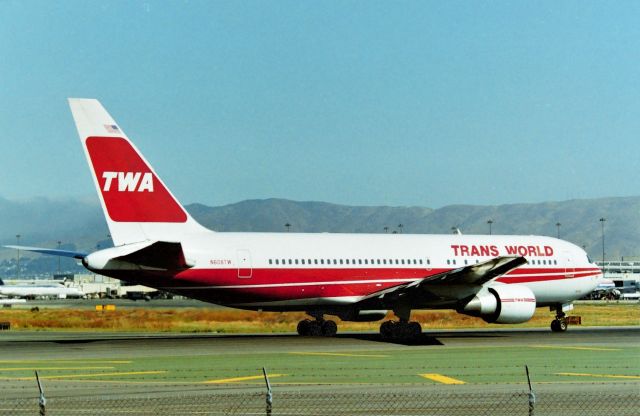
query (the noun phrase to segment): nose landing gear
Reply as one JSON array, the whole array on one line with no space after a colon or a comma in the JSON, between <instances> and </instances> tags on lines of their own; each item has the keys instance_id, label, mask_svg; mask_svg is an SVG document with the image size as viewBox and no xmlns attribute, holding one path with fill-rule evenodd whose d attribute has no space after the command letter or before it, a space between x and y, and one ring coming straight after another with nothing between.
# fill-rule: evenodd
<instances>
[{"instance_id":1,"label":"nose landing gear","mask_svg":"<svg viewBox=\"0 0 640 416\"><path fill-rule=\"evenodd\" d=\"M551 323L550 327L553 332L565 332L568 327L568 322L566 317L565 310L571 310L574 305L559 305L555 307L556 313L556 317Z\"/></svg>"}]
</instances>

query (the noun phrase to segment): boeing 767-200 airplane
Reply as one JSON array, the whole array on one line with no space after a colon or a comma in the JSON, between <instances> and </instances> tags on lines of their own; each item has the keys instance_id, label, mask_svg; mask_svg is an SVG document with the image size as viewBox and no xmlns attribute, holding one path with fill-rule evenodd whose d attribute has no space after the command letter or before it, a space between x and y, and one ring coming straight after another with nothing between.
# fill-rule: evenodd
<instances>
[{"instance_id":1,"label":"boeing 767-200 airplane","mask_svg":"<svg viewBox=\"0 0 640 416\"><path fill-rule=\"evenodd\" d=\"M383 319L390 309L398 319L381 323L380 332L386 339L407 339L421 335L420 323L409 321L413 309L450 309L494 323L511 324L526 322L533 316L536 307L549 307L556 315L550 326L553 331L566 331L565 313L572 309L572 301L586 295L598 285L603 274L582 249L566 241L542 236L369 234L213 232L196 222L170 192L147 161L99 102L94 99L68 99L115 247L88 253L83 253L27 247L20 249L81 259L86 269L128 282L152 287L208 302L244 309L270 311L304 311L312 318L301 321L296 329L300 335L336 335L337 325L327 315L337 316L344 321L374 321Z\"/></svg>"}]
</instances>

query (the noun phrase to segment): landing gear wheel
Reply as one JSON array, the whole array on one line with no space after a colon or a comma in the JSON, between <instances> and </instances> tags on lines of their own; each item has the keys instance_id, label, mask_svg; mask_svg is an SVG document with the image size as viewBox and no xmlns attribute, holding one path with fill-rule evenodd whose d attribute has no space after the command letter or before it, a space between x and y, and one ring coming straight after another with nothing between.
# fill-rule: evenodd
<instances>
[{"instance_id":1,"label":"landing gear wheel","mask_svg":"<svg viewBox=\"0 0 640 416\"><path fill-rule=\"evenodd\" d=\"M326 320L322 322L321 327L321 331L323 336L328 337L332 337L336 335L337 331L337 325L334 321L330 320Z\"/></svg>"},{"instance_id":2,"label":"landing gear wheel","mask_svg":"<svg viewBox=\"0 0 640 416\"><path fill-rule=\"evenodd\" d=\"M322 335L322 323L318 321L310 321L310 330L308 335L311 336L317 337Z\"/></svg>"},{"instance_id":3,"label":"landing gear wheel","mask_svg":"<svg viewBox=\"0 0 640 416\"><path fill-rule=\"evenodd\" d=\"M408 338L414 340L419 339L422 333L422 329L421 325L417 322L413 321L415 322L409 322L407 329L408 329Z\"/></svg>"},{"instance_id":4,"label":"landing gear wheel","mask_svg":"<svg viewBox=\"0 0 640 416\"><path fill-rule=\"evenodd\" d=\"M386 321L381 324L380 328L380 332L383 339L390 339L393 337L394 329L394 321Z\"/></svg>"},{"instance_id":5,"label":"landing gear wheel","mask_svg":"<svg viewBox=\"0 0 640 416\"><path fill-rule=\"evenodd\" d=\"M310 333L312 321L308 319L306 319L300 321L297 326L297 333L302 336L306 336L310 335Z\"/></svg>"},{"instance_id":6,"label":"landing gear wheel","mask_svg":"<svg viewBox=\"0 0 640 416\"><path fill-rule=\"evenodd\" d=\"M566 319L554 319L551 323L551 330L554 332L565 332L567 329L568 325Z\"/></svg>"},{"instance_id":7,"label":"landing gear wheel","mask_svg":"<svg viewBox=\"0 0 640 416\"><path fill-rule=\"evenodd\" d=\"M417 322L408 322L384 321L380 327L380 332L383 339L388 340L393 340L403 342L415 341L419 339L422 333L422 326Z\"/></svg>"}]
</instances>

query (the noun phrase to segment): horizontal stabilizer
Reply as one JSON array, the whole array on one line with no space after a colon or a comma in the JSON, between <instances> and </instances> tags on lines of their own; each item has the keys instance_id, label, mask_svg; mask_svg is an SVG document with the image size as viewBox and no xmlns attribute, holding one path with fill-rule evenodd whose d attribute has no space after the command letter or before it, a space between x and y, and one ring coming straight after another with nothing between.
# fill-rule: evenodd
<instances>
[{"instance_id":1,"label":"horizontal stabilizer","mask_svg":"<svg viewBox=\"0 0 640 416\"><path fill-rule=\"evenodd\" d=\"M5 248L15 249L20 250L34 252L42 254L52 255L65 257L69 257L78 259L82 259L86 257L89 253L73 251L65 250L53 249L34 247L24 246L6 245Z\"/></svg>"},{"instance_id":2,"label":"horizontal stabilizer","mask_svg":"<svg viewBox=\"0 0 640 416\"><path fill-rule=\"evenodd\" d=\"M186 261L181 243L177 242L170 242L158 241L131 253L116 257L114 259L136 264L145 267L168 270L176 270L189 268L194 266Z\"/></svg>"}]
</instances>

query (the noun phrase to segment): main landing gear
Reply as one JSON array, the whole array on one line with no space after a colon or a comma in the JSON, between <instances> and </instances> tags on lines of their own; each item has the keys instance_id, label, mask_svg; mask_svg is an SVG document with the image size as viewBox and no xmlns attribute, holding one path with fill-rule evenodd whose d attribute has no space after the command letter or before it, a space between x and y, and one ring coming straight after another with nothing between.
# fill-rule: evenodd
<instances>
[{"instance_id":1,"label":"main landing gear","mask_svg":"<svg viewBox=\"0 0 640 416\"><path fill-rule=\"evenodd\" d=\"M315 317L315 320L306 319L299 322L297 326L297 331L299 335L304 336L319 336L332 337L336 335L337 331L337 324L332 320L326 320L321 316L319 317Z\"/></svg>"},{"instance_id":2,"label":"main landing gear","mask_svg":"<svg viewBox=\"0 0 640 416\"><path fill-rule=\"evenodd\" d=\"M384 340L397 341L416 341L422 336L422 326L417 322L413 321L409 321L410 313L410 309L400 309L398 310L394 310L395 315L399 317L399 321L386 321L381 324L380 329L380 334Z\"/></svg>"},{"instance_id":3,"label":"main landing gear","mask_svg":"<svg viewBox=\"0 0 640 416\"><path fill-rule=\"evenodd\" d=\"M380 328L380 332L383 339L388 340L407 341L411 341L419 339L422 333L422 328L420 324L414 321L412 322L399 320L401 321L386 321L381 324Z\"/></svg>"},{"instance_id":4,"label":"main landing gear","mask_svg":"<svg viewBox=\"0 0 640 416\"><path fill-rule=\"evenodd\" d=\"M558 305L556 308L556 316L554 320L552 320L550 327L553 332L564 332L568 329L568 324L564 310L563 305ZM571 307L572 310L572 304ZM569 307L566 308L569 309Z\"/></svg>"}]
</instances>

